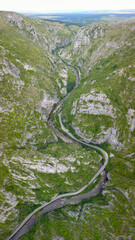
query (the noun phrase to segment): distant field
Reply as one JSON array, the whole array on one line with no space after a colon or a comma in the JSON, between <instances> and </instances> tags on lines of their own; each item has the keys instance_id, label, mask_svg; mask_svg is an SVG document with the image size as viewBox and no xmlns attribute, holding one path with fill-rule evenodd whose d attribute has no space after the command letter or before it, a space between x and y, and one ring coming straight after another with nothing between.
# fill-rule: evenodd
<instances>
[{"instance_id":1,"label":"distant field","mask_svg":"<svg viewBox=\"0 0 135 240\"><path fill-rule=\"evenodd\" d=\"M44 19L50 21L55 21L64 23L69 24L75 24L80 26L84 26L90 24L94 22L108 22L117 21L121 21L133 18L135 18L135 11L131 11L127 10L129 11L120 11L116 12L112 11L108 12L104 11L104 12L82 13L57 13L43 14L39 13L33 14L26 14L30 17L34 17Z\"/></svg>"},{"instance_id":2,"label":"distant field","mask_svg":"<svg viewBox=\"0 0 135 240\"><path fill-rule=\"evenodd\" d=\"M60 16L54 16L50 15L52 16L39 16L39 18L44 19L53 19L54 20L55 19L56 20L62 17Z\"/></svg>"}]
</instances>

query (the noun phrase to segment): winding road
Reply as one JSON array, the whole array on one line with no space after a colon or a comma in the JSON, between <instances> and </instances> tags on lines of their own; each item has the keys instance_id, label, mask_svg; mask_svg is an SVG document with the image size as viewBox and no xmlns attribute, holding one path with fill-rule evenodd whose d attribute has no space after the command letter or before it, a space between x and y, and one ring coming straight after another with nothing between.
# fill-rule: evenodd
<instances>
[{"instance_id":1,"label":"winding road","mask_svg":"<svg viewBox=\"0 0 135 240\"><path fill-rule=\"evenodd\" d=\"M51 118L52 116L62 105L70 96L73 91L78 85L80 81L80 73L71 65L64 61L68 67L69 68L73 71L76 77L76 83L72 90L70 91L64 99L57 103L50 113L48 119L48 123L49 127L53 130L58 137L67 142L73 143L82 146L86 146L95 149L101 153L104 159L104 164L99 163L99 169L98 171L92 179L87 184L77 191L56 196L48 203L46 203L36 209L24 219L24 220L17 228L10 237L7 238L7 240L16 240L20 237L24 235L33 225L36 222L37 218L43 214L53 211L64 206L68 204L76 204L83 200L84 199L92 197L96 195L101 192L104 188L107 180L107 172L105 169L108 163L108 154L104 150L99 147L92 144L89 144L79 140L74 137L64 126L62 122L61 116L61 112L59 115L59 119L61 127L61 128L66 134L66 135L61 132L57 129L54 126L51 122ZM92 190L87 193L81 194L84 190L94 182L101 173L101 178L97 186ZM34 215L38 213L38 216L34 216ZM60 59L63 61L61 58Z\"/></svg>"}]
</instances>

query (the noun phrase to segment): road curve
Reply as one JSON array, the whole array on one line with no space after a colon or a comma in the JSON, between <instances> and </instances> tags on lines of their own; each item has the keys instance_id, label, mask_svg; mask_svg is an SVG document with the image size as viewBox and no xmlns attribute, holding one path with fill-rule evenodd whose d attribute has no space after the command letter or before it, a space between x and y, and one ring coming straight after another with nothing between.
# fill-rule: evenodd
<instances>
[{"instance_id":1,"label":"road curve","mask_svg":"<svg viewBox=\"0 0 135 240\"><path fill-rule=\"evenodd\" d=\"M90 147L91 148L93 148L101 152L102 156L103 156L105 161L104 162L103 166L102 166L91 180L90 182L89 182L83 187L74 194L75 195L80 193L88 187L102 172L105 168L107 166L109 157L108 158L108 153L99 147L88 143L82 141L75 138L64 126L61 119L61 112L59 115L59 120L62 130L66 133L75 141L79 144Z\"/></svg>"},{"instance_id":2,"label":"road curve","mask_svg":"<svg viewBox=\"0 0 135 240\"><path fill-rule=\"evenodd\" d=\"M108 163L108 154L104 150L99 147L79 140L74 137L64 126L61 119L61 113L59 116L60 124L62 129L68 136L64 135L64 134L54 127L50 120L52 116L62 105L70 96L72 92L78 85L80 80L78 71L72 66L70 64L69 66L67 62L66 63L67 66L74 71L76 78L76 83L72 90L71 91L64 99L57 103L57 104L52 110L49 115L48 120L48 124L51 129L55 132L55 134L63 140L67 142L74 143L83 146L85 146L96 149L96 150L100 151L104 159L105 160L103 165L100 164L100 167L98 171L92 179L85 186L78 190L79 191L59 195L55 197L48 203L46 203L36 209L24 219L24 220L13 233L10 237L7 238L7 240L16 240L27 232L35 222L37 218L38 217L34 217L34 213L35 214L41 210L43 211L39 214L39 216L43 214L64 206L68 204L72 204L77 203L82 200L86 198L90 198L90 197L94 196L103 190L103 185L107 180L107 174L105 170L105 168ZM82 192L89 186L93 183L100 174L101 174L101 179L99 183L96 188L89 192L85 194L77 195ZM69 200L68 197L72 197Z\"/></svg>"}]
</instances>

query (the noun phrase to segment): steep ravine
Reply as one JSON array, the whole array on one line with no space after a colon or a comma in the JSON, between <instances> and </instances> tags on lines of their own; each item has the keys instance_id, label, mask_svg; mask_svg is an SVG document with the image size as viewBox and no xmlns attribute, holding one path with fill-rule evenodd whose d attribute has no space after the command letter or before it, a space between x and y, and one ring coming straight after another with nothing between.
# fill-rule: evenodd
<instances>
[{"instance_id":1,"label":"steep ravine","mask_svg":"<svg viewBox=\"0 0 135 240\"><path fill-rule=\"evenodd\" d=\"M89 182L83 187L77 191L56 196L48 203L43 204L43 205L36 209L24 219L24 220L7 240L15 240L27 233L36 221L38 217L39 217L43 214L50 212L67 205L68 204L77 204L81 201L87 198L91 198L99 193L101 193L105 186L106 181L108 180L107 177L107 172L105 168L108 163L108 154L102 149L94 145L88 144L75 138L64 126L60 116L60 124L62 129L68 136L64 134L54 127L55 126L51 123L51 119L53 115L62 105L70 96L73 90L78 86L80 78L80 76L77 70L66 62L66 65L71 69L72 69L76 77L76 83L74 87L68 94L64 99L57 103L50 113L50 114L48 118L48 124L50 128L54 131L56 135L64 141L80 145L81 146L85 146L96 149L99 153L100 152L104 159L104 164L99 163L99 170L91 180L90 182ZM93 183L100 174L101 174L101 178L97 186L92 190L87 193L81 194L85 189ZM38 213L38 216L35 214ZM70 197L72 198L67 198Z\"/></svg>"}]
</instances>

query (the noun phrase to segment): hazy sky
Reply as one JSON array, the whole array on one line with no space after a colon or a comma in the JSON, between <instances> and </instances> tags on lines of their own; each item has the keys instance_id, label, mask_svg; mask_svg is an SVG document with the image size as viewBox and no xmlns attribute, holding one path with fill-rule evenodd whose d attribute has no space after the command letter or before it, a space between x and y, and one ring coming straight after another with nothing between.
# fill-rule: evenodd
<instances>
[{"instance_id":1,"label":"hazy sky","mask_svg":"<svg viewBox=\"0 0 135 240\"><path fill-rule=\"evenodd\" d=\"M38 12L57 11L61 11L82 10L80 11L87 10L110 10L129 9L135 9L135 0L1 0L0 6L0 10L14 11L29 12Z\"/></svg>"}]
</instances>

